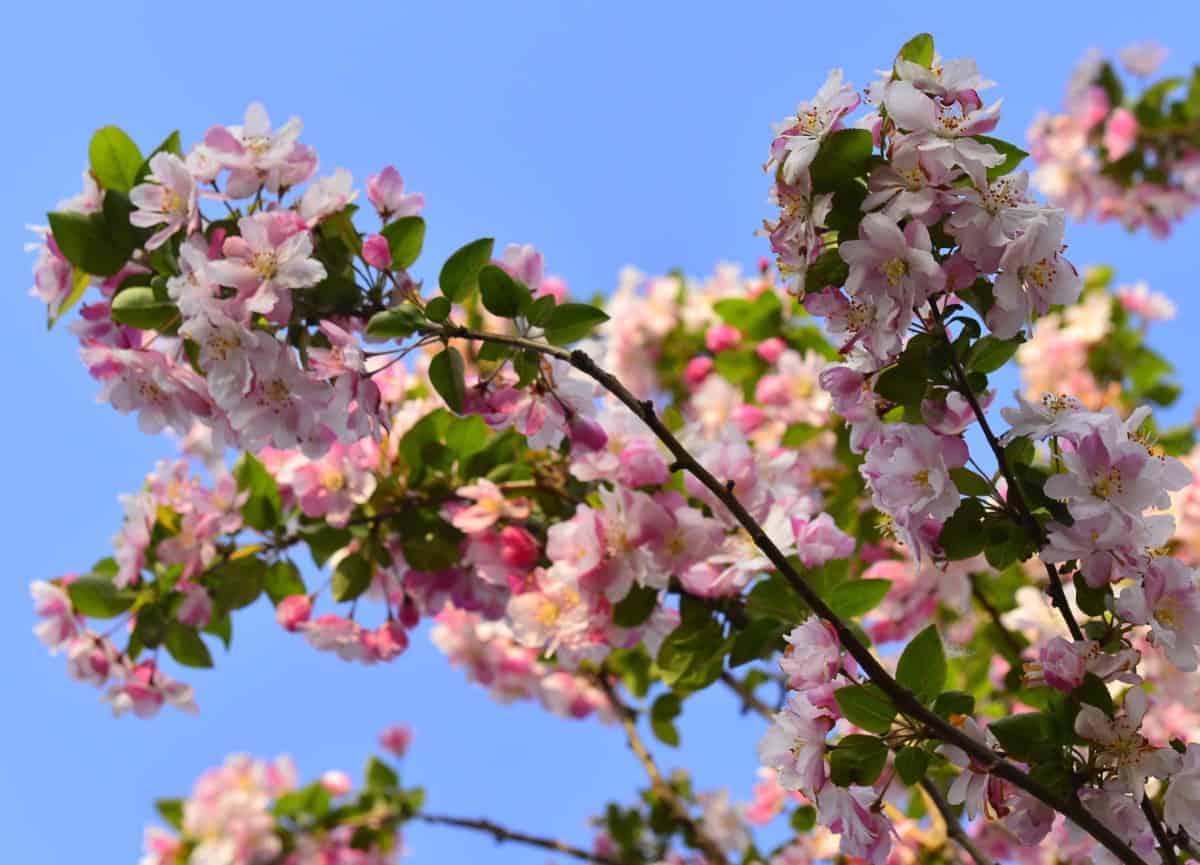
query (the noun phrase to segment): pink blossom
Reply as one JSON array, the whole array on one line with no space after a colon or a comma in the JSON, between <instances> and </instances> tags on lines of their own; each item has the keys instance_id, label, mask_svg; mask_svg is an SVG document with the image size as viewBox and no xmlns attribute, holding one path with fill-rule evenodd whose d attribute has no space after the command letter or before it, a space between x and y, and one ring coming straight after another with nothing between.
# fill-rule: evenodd
<instances>
[{"instance_id":1,"label":"pink blossom","mask_svg":"<svg viewBox=\"0 0 1200 865\"><path fill-rule=\"evenodd\" d=\"M741 332L729 324L718 324L709 328L705 336L706 348L716 354L736 347L742 338Z\"/></svg>"},{"instance_id":2,"label":"pink blossom","mask_svg":"<svg viewBox=\"0 0 1200 865\"><path fill-rule=\"evenodd\" d=\"M1139 125L1135 116L1126 108L1117 108L1110 114L1104 130L1103 143L1109 159L1115 161L1120 159L1132 151L1136 144L1139 131Z\"/></svg>"},{"instance_id":3,"label":"pink blossom","mask_svg":"<svg viewBox=\"0 0 1200 865\"><path fill-rule=\"evenodd\" d=\"M755 349L755 353L766 362L771 364L775 363L787 348L787 344L781 337L771 337L759 343Z\"/></svg>"},{"instance_id":4,"label":"pink blossom","mask_svg":"<svg viewBox=\"0 0 1200 865\"><path fill-rule=\"evenodd\" d=\"M846 855L863 859L875 865L884 865L891 849L891 826L887 818L872 806L876 796L875 791L870 788L859 787L843 788L829 783L821 789L818 798L818 807L823 823L840 836L840 849Z\"/></svg>"},{"instance_id":5,"label":"pink blossom","mask_svg":"<svg viewBox=\"0 0 1200 865\"><path fill-rule=\"evenodd\" d=\"M992 147L977 140L974 136L988 133L998 124L999 101L984 109L979 103L960 105L961 113L957 113L921 92L908 81L900 80L888 85L884 102L889 116L901 128L913 134L912 142L921 153L926 155L944 170L960 166L970 177L978 189L987 188L986 169L1002 163L1005 158Z\"/></svg>"},{"instance_id":6,"label":"pink blossom","mask_svg":"<svg viewBox=\"0 0 1200 865\"><path fill-rule=\"evenodd\" d=\"M333 797L339 797L348 794L353 788L353 783L351 779L345 772L338 770L329 770L322 774L320 781L322 787Z\"/></svg>"},{"instance_id":7,"label":"pink blossom","mask_svg":"<svg viewBox=\"0 0 1200 865\"><path fill-rule=\"evenodd\" d=\"M1118 56L1122 64L1130 73L1143 78L1148 78L1154 74L1169 54L1169 50L1161 44L1151 41L1144 41L1129 45L1118 52Z\"/></svg>"},{"instance_id":8,"label":"pink blossom","mask_svg":"<svg viewBox=\"0 0 1200 865\"><path fill-rule=\"evenodd\" d=\"M119 657L119 652L109 639L98 636L87 635L74 639L67 648L67 673L73 679L99 687L106 683Z\"/></svg>"},{"instance_id":9,"label":"pink blossom","mask_svg":"<svg viewBox=\"0 0 1200 865\"><path fill-rule=\"evenodd\" d=\"M1149 624L1151 628L1150 641L1161 649L1178 669L1189 672L1197 669L1197 644L1200 640L1200 591L1193 568L1178 559L1158 557L1152 560L1145 572L1141 586L1130 586L1121 591L1116 604L1117 613L1126 620L1138 624Z\"/></svg>"},{"instance_id":10,"label":"pink blossom","mask_svg":"<svg viewBox=\"0 0 1200 865\"><path fill-rule=\"evenodd\" d=\"M209 623L213 612L213 604L210 595L202 586L193 584L184 589L184 599L175 616L179 622L190 627L203 628Z\"/></svg>"},{"instance_id":11,"label":"pink blossom","mask_svg":"<svg viewBox=\"0 0 1200 865\"><path fill-rule=\"evenodd\" d=\"M46 304L48 314L53 317L58 314L62 304L74 289L74 270L71 264L61 253L52 235L45 232L45 244L33 246L39 254L33 268L34 284L28 293Z\"/></svg>"},{"instance_id":12,"label":"pink blossom","mask_svg":"<svg viewBox=\"0 0 1200 865\"><path fill-rule=\"evenodd\" d=\"M132 188L129 194L130 200L137 209L130 215L130 223L139 227L163 226L144 243L147 250L156 249L182 228L189 231L194 228L198 216L196 185L184 162L173 153L162 151L152 156L149 162L150 172L147 181Z\"/></svg>"},{"instance_id":13,"label":"pink blossom","mask_svg":"<svg viewBox=\"0 0 1200 865\"><path fill-rule=\"evenodd\" d=\"M223 245L224 258L208 264L208 271L215 282L238 289L238 302L246 312L268 315L279 306L290 312L290 290L313 286L326 276L325 267L314 257L312 239L307 230L293 231L271 213L261 213L238 220L240 236L227 238ZM282 318L288 318L288 312L282 312Z\"/></svg>"},{"instance_id":14,"label":"pink blossom","mask_svg":"<svg viewBox=\"0 0 1200 865\"><path fill-rule=\"evenodd\" d=\"M190 713L198 711L193 700L191 687L173 680L157 669L153 661L142 661L126 672L122 680L110 687L103 699L111 704L114 718L130 712L143 719L154 717L166 702Z\"/></svg>"},{"instance_id":15,"label":"pink blossom","mask_svg":"<svg viewBox=\"0 0 1200 865\"><path fill-rule=\"evenodd\" d=\"M501 558L509 566L523 569L531 567L536 563L540 554L540 548L536 540L525 527L509 525L502 528L500 532Z\"/></svg>"},{"instance_id":16,"label":"pink blossom","mask_svg":"<svg viewBox=\"0 0 1200 865\"><path fill-rule=\"evenodd\" d=\"M814 520L796 517L792 518L792 528L795 533L797 553L802 563L809 568L819 567L829 560L848 558L853 552L855 545L855 539L839 529L828 513L821 513Z\"/></svg>"},{"instance_id":17,"label":"pink blossom","mask_svg":"<svg viewBox=\"0 0 1200 865\"><path fill-rule=\"evenodd\" d=\"M789 688L801 691L826 684L834 678L842 663L840 642L831 626L815 616L810 617L784 637L789 645L780 661L780 667L788 677Z\"/></svg>"},{"instance_id":18,"label":"pink blossom","mask_svg":"<svg viewBox=\"0 0 1200 865\"><path fill-rule=\"evenodd\" d=\"M1089 704L1083 704L1076 718L1074 728L1078 735L1090 741L1096 752L1096 765L1112 771L1120 789L1138 798L1143 797L1147 777L1167 778L1177 770L1182 762L1172 748L1157 748L1150 746L1138 731L1148 707L1148 699L1144 690L1136 686L1127 692L1123 712L1114 718L1109 718L1104 712Z\"/></svg>"},{"instance_id":19,"label":"pink blossom","mask_svg":"<svg viewBox=\"0 0 1200 865\"><path fill-rule=\"evenodd\" d=\"M1183 757L1180 771L1172 776L1163 801L1163 821L1172 829L1184 831L1193 838L1200 837L1200 744L1190 743Z\"/></svg>"},{"instance_id":20,"label":"pink blossom","mask_svg":"<svg viewBox=\"0 0 1200 865\"><path fill-rule=\"evenodd\" d=\"M1141 316L1145 321L1174 319L1176 313L1176 306L1166 295L1150 291L1148 284L1144 280L1133 284L1118 287L1115 293L1123 308L1130 313Z\"/></svg>"},{"instance_id":21,"label":"pink blossom","mask_svg":"<svg viewBox=\"0 0 1200 865\"><path fill-rule=\"evenodd\" d=\"M1062 256L1064 223L1059 213L1052 219L1040 217L1030 221L1024 233L1009 244L1000 261L1001 272L994 285L995 302L987 315L987 323L997 337L1004 339L1014 336L1033 315L1044 315L1053 305L1070 304L1078 298L1082 287L1082 280L1073 266Z\"/></svg>"},{"instance_id":22,"label":"pink blossom","mask_svg":"<svg viewBox=\"0 0 1200 865\"><path fill-rule=\"evenodd\" d=\"M704 355L693 357L686 365L683 374L683 378L686 383L694 387L700 384L710 373L714 366L714 361L711 357Z\"/></svg>"},{"instance_id":23,"label":"pink blossom","mask_svg":"<svg viewBox=\"0 0 1200 865\"><path fill-rule=\"evenodd\" d=\"M66 591L53 583L42 581L35 581L30 584L30 593L34 602L34 612L42 621L33 628L34 632L47 648L55 652L65 647L74 640L81 630L79 620L74 613L70 599Z\"/></svg>"},{"instance_id":24,"label":"pink blossom","mask_svg":"<svg viewBox=\"0 0 1200 865\"><path fill-rule=\"evenodd\" d=\"M264 186L272 192L307 179L315 165L315 159L310 162L296 141L301 131L301 122L294 117L277 130L272 130L270 120L264 107L255 101L247 109L243 126L215 126L209 129L204 138L205 147L219 165L231 171L224 191L232 198L247 198Z\"/></svg>"},{"instance_id":25,"label":"pink blossom","mask_svg":"<svg viewBox=\"0 0 1200 865\"><path fill-rule=\"evenodd\" d=\"M308 623L312 609L312 599L307 595L291 595L282 599L276 609L276 618L278 623L287 630L293 632L301 630Z\"/></svg>"},{"instance_id":26,"label":"pink blossom","mask_svg":"<svg viewBox=\"0 0 1200 865\"><path fill-rule=\"evenodd\" d=\"M1039 660L1046 684L1065 693L1069 693L1082 684L1086 670L1085 659L1079 646L1075 643L1060 637L1054 637L1040 649Z\"/></svg>"},{"instance_id":27,"label":"pink blossom","mask_svg":"<svg viewBox=\"0 0 1200 865\"><path fill-rule=\"evenodd\" d=\"M297 210L299 218L305 226L312 228L325 218L341 211L357 197L357 193L353 188L353 180L351 175L345 168L338 168L333 175L317 180L306 189L299 203Z\"/></svg>"},{"instance_id":28,"label":"pink blossom","mask_svg":"<svg viewBox=\"0 0 1200 865\"><path fill-rule=\"evenodd\" d=\"M395 724L384 729L379 736L380 745L390 753L397 757L403 757L407 752L413 738L412 728L406 724Z\"/></svg>"},{"instance_id":29,"label":"pink blossom","mask_svg":"<svg viewBox=\"0 0 1200 865\"><path fill-rule=\"evenodd\" d=\"M373 234L363 238L362 257L370 265L381 270L387 270L391 268L392 258L389 244L386 238L378 234Z\"/></svg>"},{"instance_id":30,"label":"pink blossom","mask_svg":"<svg viewBox=\"0 0 1200 865\"><path fill-rule=\"evenodd\" d=\"M480 478L476 483L458 488L455 494L461 498L473 501L475 503L456 512L451 519L452 525L467 534L482 532L490 528L500 519L513 519L520 520L529 516L530 510L528 501L522 498L508 499L496 484L485 478Z\"/></svg>"},{"instance_id":31,"label":"pink blossom","mask_svg":"<svg viewBox=\"0 0 1200 865\"><path fill-rule=\"evenodd\" d=\"M385 222L393 218L399 218L416 215L423 208L425 201L422 193L404 193L404 181L395 167L387 166L378 174L370 176L367 181L367 193L368 199Z\"/></svg>"},{"instance_id":32,"label":"pink blossom","mask_svg":"<svg viewBox=\"0 0 1200 865\"><path fill-rule=\"evenodd\" d=\"M837 127L841 118L859 105L859 98L852 85L843 83L843 73L841 69L830 70L824 83L812 100L800 103L794 115L775 125L776 136L771 145L768 170L779 169L783 181L790 184L796 182L814 159L822 140Z\"/></svg>"},{"instance_id":33,"label":"pink blossom","mask_svg":"<svg viewBox=\"0 0 1200 865\"><path fill-rule=\"evenodd\" d=\"M791 693L783 710L776 714L771 725L758 744L759 759L764 766L777 771L779 782L786 789L803 791L811 798L826 780L825 739L833 725L833 719L818 709L801 693Z\"/></svg>"}]
</instances>

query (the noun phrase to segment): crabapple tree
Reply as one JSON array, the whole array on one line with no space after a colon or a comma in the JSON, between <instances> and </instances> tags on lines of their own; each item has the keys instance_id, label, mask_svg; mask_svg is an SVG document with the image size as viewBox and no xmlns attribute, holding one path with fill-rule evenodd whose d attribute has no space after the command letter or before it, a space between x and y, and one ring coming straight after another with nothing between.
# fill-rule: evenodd
<instances>
[{"instance_id":1,"label":"crabapple tree","mask_svg":"<svg viewBox=\"0 0 1200 865\"><path fill-rule=\"evenodd\" d=\"M364 665L399 663L422 620L450 663L501 701L531 700L564 719L611 725L645 767L645 787L597 808L594 839L580 844L426 809L422 791L398 770L412 734L389 727L359 782L333 771L302 784L291 761L236 756L201 777L188 797L157 802L164 826L147 830L145 865L371 865L395 860L404 823L422 820L605 865L849 862L1156 863L1195 859L1200 833L1200 687L1196 674L1200 627L1200 493L1191 428L1161 428L1153 412L1179 398L1170 364L1146 344L1147 329L1174 306L1143 283L1116 287L1111 269L1080 270L1065 256L1067 217L1093 214L1163 234L1192 207L1200 185L1200 77L1151 84L1132 100L1111 64L1090 59L1071 81L1065 113L1034 123L1034 193L1020 147L992 136L1001 106L973 60L943 60L921 33L861 92L837 70L776 127L766 152L773 212L761 230L773 256L748 275L728 266L703 279L626 271L603 305L574 301L534 247L472 239L437 267L422 260L424 202L389 165L357 187L344 169L324 176L296 118L276 127L261 104L186 147L175 132L147 153L116 126L94 133L82 193L51 211L37 247L34 290L53 325L70 327L103 399L149 434L172 432L181 449L126 496L110 554L78 572L32 583L38 637L119 715L199 710L186 670L217 665L246 607L265 597L297 644ZM762 723L760 780L747 804L660 768L643 732L672 747L693 694L728 687ZM1139 78L1153 74L1159 49L1136 45L1121 60ZM779 818L791 822L789 841L767 850L755 830ZM1013 400L998 400L991 379L1008 365L1023 378Z\"/></svg>"}]
</instances>

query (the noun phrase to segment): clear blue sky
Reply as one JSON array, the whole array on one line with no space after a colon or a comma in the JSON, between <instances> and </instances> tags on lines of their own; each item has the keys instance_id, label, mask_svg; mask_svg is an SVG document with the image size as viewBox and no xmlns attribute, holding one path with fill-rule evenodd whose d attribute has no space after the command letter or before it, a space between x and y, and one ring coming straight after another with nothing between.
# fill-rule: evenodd
<instances>
[{"instance_id":1,"label":"clear blue sky","mask_svg":"<svg viewBox=\"0 0 1200 865\"><path fill-rule=\"evenodd\" d=\"M299 114L326 170L345 165L359 181L391 161L428 200L427 261L436 263L462 241L486 234L505 242L535 242L580 295L609 290L621 265L705 273L720 259L752 265L766 248L753 232L766 212L763 163L771 124L812 93L835 64L861 87L911 33L930 29L944 55L974 55L1005 98L1002 134L1019 142L1037 107L1056 105L1066 73L1090 44L1113 50L1135 39L1156 38L1174 50L1168 66L1184 70L1200 53L1200 15L1192 3L1101 4L1086 11L1075 3L693 3L662 3L18 3L7 9L0 73L7 84L0 225L7 419L0 432L9 461L4 511L7 564L0 600L6 711L0 761L0 801L9 860L51 864L135 862L153 797L185 793L195 775L230 752L291 753L308 775L336 766L356 773L382 724L406 719L418 729L409 775L428 784L431 809L497 819L586 843L585 818L642 780L616 729L556 720L529 706L500 707L451 671L425 639L394 665L363 670L314 653L275 628L264 608L239 619L233 655L220 657L216 673L193 675L203 713L197 719L169 711L153 722L113 721L90 688L70 682L32 637L27 582L88 565L105 552L120 515L115 495L137 487L149 466L171 446L138 434L133 421L100 406L66 329L46 335L39 305L24 294L31 281L23 227L76 189L92 129L115 122L149 145L177 126L191 143L213 122L237 122L248 102L261 99L277 121ZM1077 226L1068 233L1074 261L1115 263L1124 279L1145 278L1178 300L1180 319L1159 329L1159 341L1194 382L1200 361L1188 336L1200 329L1200 303L1193 299L1200 221L1193 220L1165 246L1111 227ZM683 723L684 748L662 754L663 763L690 762L702 788L727 783L744 799L752 783L759 722L736 718L731 702L714 695L698 701ZM547 857L445 829L413 827L408 839L418 865L475 861L542 863Z\"/></svg>"}]
</instances>

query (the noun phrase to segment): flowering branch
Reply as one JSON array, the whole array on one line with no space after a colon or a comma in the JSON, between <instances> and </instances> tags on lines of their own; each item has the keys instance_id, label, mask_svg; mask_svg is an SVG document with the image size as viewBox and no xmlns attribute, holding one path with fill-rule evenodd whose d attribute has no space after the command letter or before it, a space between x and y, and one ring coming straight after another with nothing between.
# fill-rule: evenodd
<instances>
[{"instance_id":1,"label":"flowering branch","mask_svg":"<svg viewBox=\"0 0 1200 865\"><path fill-rule=\"evenodd\" d=\"M422 325L417 331L447 339L455 338L493 343L531 350L566 362L593 379L637 415L669 450L677 467L692 474L732 514L751 539L815 615L832 626L842 646L856 660L866 676L890 698L898 710L918 722L928 734L962 749L992 774L1011 783L1073 820L1127 865L1145 865L1123 841L1076 801L1055 793L984 744L968 736L928 708L886 670L852 630L805 581L736 496L733 483L722 483L695 459L657 415L653 402L636 398L615 376L598 366L587 353L579 349L568 350L529 338L481 331L450 323L438 326Z\"/></svg>"},{"instance_id":2,"label":"flowering branch","mask_svg":"<svg viewBox=\"0 0 1200 865\"><path fill-rule=\"evenodd\" d=\"M497 843L514 842L555 852L600 865L623 865L619 860L580 848L557 839L542 837L510 829L486 818L473 819L421 812L414 815L413 819L429 824L451 826L490 834Z\"/></svg>"},{"instance_id":3,"label":"flowering branch","mask_svg":"<svg viewBox=\"0 0 1200 865\"><path fill-rule=\"evenodd\" d=\"M981 851L971 838L963 829L952 809L934 783L927 778L922 778L919 783L921 788L937 810L945 826L947 834L955 840L974 860L977 865L996 865L993 861Z\"/></svg>"}]
</instances>

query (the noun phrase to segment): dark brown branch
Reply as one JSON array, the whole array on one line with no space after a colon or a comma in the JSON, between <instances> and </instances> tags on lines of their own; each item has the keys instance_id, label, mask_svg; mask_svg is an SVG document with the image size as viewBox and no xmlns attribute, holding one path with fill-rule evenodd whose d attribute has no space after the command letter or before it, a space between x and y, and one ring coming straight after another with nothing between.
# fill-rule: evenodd
<instances>
[{"instance_id":1,"label":"dark brown branch","mask_svg":"<svg viewBox=\"0 0 1200 865\"><path fill-rule=\"evenodd\" d=\"M977 865L996 865L993 861L979 850L974 842L962 827L957 817L934 783L927 778L922 778L919 782L922 789L935 806L945 825L947 834L964 850L972 857Z\"/></svg>"},{"instance_id":2,"label":"dark brown branch","mask_svg":"<svg viewBox=\"0 0 1200 865\"><path fill-rule=\"evenodd\" d=\"M626 735L627 743L649 778L652 789L670 810L676 823L685 829L696 846L704 855L709 865L729 865L728 859L720 846L704 832L675 791L666 781L641 737L636 725L637 713L623 702L609 679L602 674L595 678L609 699Z\"/></svg>"},{"instance_id":3,"label":"dark brown branch","mask_svg":"<svg viewBox=\"0 0 1200 865\"><path fill-rule=\"evenodd\" d=\"M803 578L725 483L716 478L690 453L659 418L651 401L638 400L617 378L597 365L583 350L569 350L523 337L482 332L451 324L438 326L424 325L419 332L451 338L486 341L535 351L565 362L592 378L638 416L667 448L676 463L690 473L724 505L756 545L816 616L831 625L845 650L854 658L865 675L885 693L899 711L918 721L930 735L960 748L998 778L1005 779L1072 820L1127 865L1146 865L1128 845L1073 798L1064 797L934 713L910 691L898 683L860 639Z\"/></svg>"},{"instance_id":4,"label":"dark brown branch","mask_svg":"<svg viewBox=\"0 0 1200 865\"><path fill-rule=\"evenodd\" d=\"M412 818L430 824L452 826L486 833L491 835L497 843L515 842L548 850L600 865L624 865L620 861L577 847L556 839L537 836L507 828L488 819L473 819L426 813L418 813Z\"/></svg>"}]
</instances>

